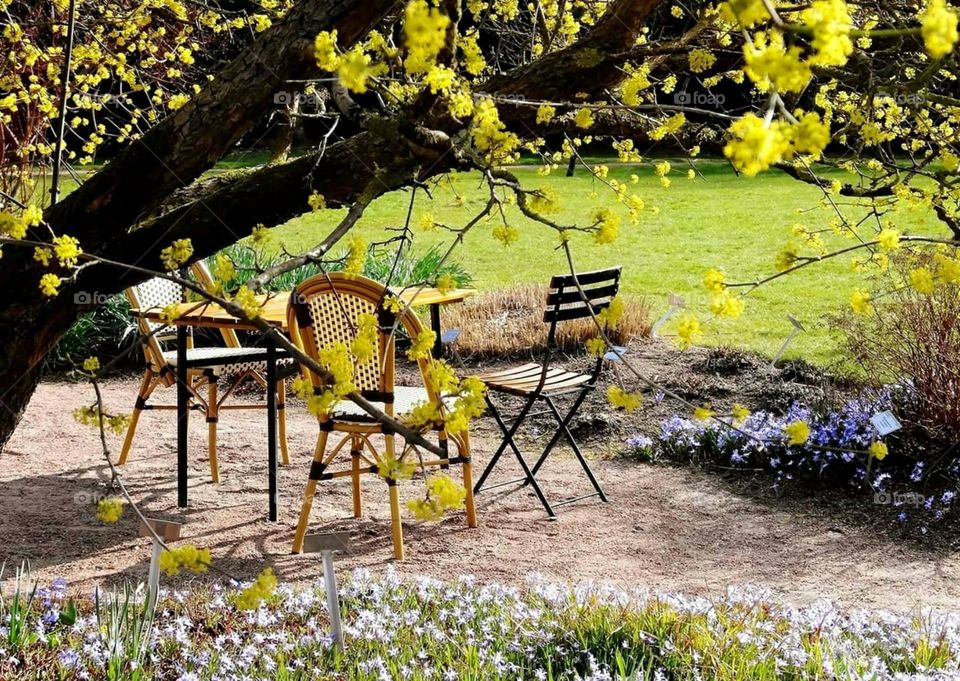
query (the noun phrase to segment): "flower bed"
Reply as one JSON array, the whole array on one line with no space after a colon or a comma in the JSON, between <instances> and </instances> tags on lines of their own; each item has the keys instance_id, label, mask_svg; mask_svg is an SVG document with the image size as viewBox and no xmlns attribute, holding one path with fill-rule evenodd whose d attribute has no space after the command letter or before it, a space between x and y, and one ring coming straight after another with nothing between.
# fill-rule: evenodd
<instances>
[{"instance_id":1,"label":"flower bed","mask_svg":"<svg viewBox=\"0 0 960 681\"><path fill-rule=\"evenodd\" d=\"M762 590L738 587L715 599L645 591L628 592L594 585L562 586L531 576L525 588L479 583L468 576L446 582L428 578L404 581L389 571L382 577L358 570L342 588L346 649L340 652L329 639L324 593L281 586L269 600L249 612L237 608L238 590L166 593L154 621L144 628L131 601L112 608L103 597L98 607L85 599L73 614L62 582L38 593L25 620L5 600L6 616L0 639L0 679L175 679L179 681L270 679L683 679L692 678L761 679L788 678L941 679L960 670L960 617L925 613L905 617L878 611L841 612L825 602L797 609L778 602ZM16 645L11 631L25 621L27 634L20 628Z\"/></svg>"},{"instance_id":2,"label":"flower bed","mask_svg":"<svg viewBox=\"0 0 960 681\"><path fill-rule=\"evenodd\" d=\"M758 409L739 422L733 418L696 420L675 416L663 422L657 436L636 435L626 441L626 455L645 460L654 460L662 457L684 462L717 464L734 469L761 471L771 474L775 490L791 483L803 485L807 488L836 487L872 495L874 502L898 508L898 521L907 522L914 515L925 533L927 521L943 519L951 510L956 494L953 488L960 470L960 458L954 456L945 460L938 455L939 464L936 479L931 479L925 457L939 453L910 445L909 438L898 437L896 445L878 447L879 435L870 418L881 411L895 409L908 403L909 393L888 388L872 395L849 400L836 409L814 409L795 401L782 415ZM806 424L810 433L802 444L790 444L790 426L797 423Z\"/></svg>"}]
</instances>

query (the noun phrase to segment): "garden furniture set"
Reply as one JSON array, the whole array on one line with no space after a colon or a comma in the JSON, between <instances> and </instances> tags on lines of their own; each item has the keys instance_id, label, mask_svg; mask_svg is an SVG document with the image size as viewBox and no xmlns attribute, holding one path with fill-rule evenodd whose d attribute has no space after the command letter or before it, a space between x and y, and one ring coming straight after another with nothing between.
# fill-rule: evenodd
<instances>
[{"instance_id":1,"label":"garden furniture set","mask_svg":"<svg viewBox=\"0 0 960 681\"><path fill-rule=\"evenodd\" d=\"M268 519L278 520L278 447L283 464L290 464L286 440L285 400L286 378L299 372L318 395L324 390L324 380L277 348L271 334L259 334L259 346L242 346L237 332L255 330L255 325L208 301L188 302L180 284L156 277L126 291L138 324L147 365L118 463L128 461L141 411L149 409L177 409L178 507L188 506L188 424L190 411L197 410L206 416L212 481L219 482L215 434L220 412L232 409L265 409L267 413ZM442 423L434 427L443 456L416 462L425 468L461 466L466 495L466 517L469 527L477 525L473 494L511 483L529 484L549 515L555 519L555 507L593 496L608 501L570 430L571 421L599 379L605 360L618 360L622 347L597 359L591 372L580 373L552 367L558 323L593 316L606 307L619 288L620 268L552 278L543 319L549 330L543 360L477 376L487 384L486 403L504 438L474 487L472 483L470 440L468 433L447 433ZM475 293L472 289L441 290L416 286L395 291L364 277L326 272L307 279L290 292L261 294L259 319L272 325L306 355L318 361L322 349L338 342L349 346L356 336L360 314L375 315L379 328L372 361L357 364L353 380L359 394L390 416L405 414L419 402L436 400L426 376L430 363L458 333L440 329L440 306L463 301ZM344 477L352 478L353 516L362 518L361 475L378 474L397 457L396 435L350 400L342 400L317 415L319 431L293 543L294 553L302 550L318 482ZM590 493L550 504L535 476L562 438L568 441L594 490ZM430 356L418 361L422 382L421 386L395 386L395 342L398 329L415 339L423 327L411 308L428 306L437 341ZM550 414L557 423L556 431L532 467L523 456L515 438L524 420L541 414ZM404 553L398 486L388 477L394 557L402 560ZM483 486L508 446L525 474L521 478ZM245 381L254 381L266 389L265 404L224 404ZM224 347L194 347L192 330L199 327L219 330ZM517 416L504 418L491 393L520 397L524 403ZM149 402L156 388L177 386L176 406ZM211 277L201 262L190 267L195 281L210 285ZM395 296L406 306L399 313L388 312L384 301ZM563 413L557 400L573 400ZM169 323L171 305L176 305L175 319ZM450 442L456 447L456 456L449 456ZM547 406L544 411L532 411L538 403ZM163 349L171 341L176 348Z\"/></svg>"}]
</instances>

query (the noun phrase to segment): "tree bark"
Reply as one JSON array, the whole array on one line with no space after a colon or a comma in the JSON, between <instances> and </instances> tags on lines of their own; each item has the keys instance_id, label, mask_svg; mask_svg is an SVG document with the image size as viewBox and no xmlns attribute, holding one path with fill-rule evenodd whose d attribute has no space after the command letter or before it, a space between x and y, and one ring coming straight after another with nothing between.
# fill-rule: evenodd
<instances>
[{"instance_id":1,"label":"tree bark","mask_svg":"<svg viewBox=\"0 0 960 681\"><path fill-rule=\"evenodd\" d=\"M288 81L316 75L311 43L317 32L336 28L341 46L351 46L398 4L396 0L304 0L219 73L215 79L182 108L166 118L66 198L45 212L44 219L55 231L77 237L86 252L100 254L146 216L150 215L174 190L188 186L227 153L273 104L274 96ZM5 304L0 310L0 336L4 349L0 361L0 452L6 446L39 380L43 358L80 314L93 308L83 301L97 301L95 294L113 292L118 287L82 288L84 279L52 300L43 297L38 288L40 273L29 249L6 248L0 272L0 289L6 293ZM127 251L125 258L136 257L136 251ZM102 282L117 275L101 275Z\"/></svg>"}]
</instances>

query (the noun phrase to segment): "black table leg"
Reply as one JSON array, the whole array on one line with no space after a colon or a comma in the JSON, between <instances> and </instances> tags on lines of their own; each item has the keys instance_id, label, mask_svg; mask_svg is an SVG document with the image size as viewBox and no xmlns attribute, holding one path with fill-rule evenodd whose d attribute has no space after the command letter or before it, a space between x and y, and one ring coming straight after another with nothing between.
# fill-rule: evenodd
<instances>
[{"instance_id":1,"label":"black table leg","mask_svg":"<svg viewBox=\"0 0 960 681\"><path fill-rule=\"evenodd\" d=\"M277 442L277 412L276 389L277 379L276 356L276 345L269 333L266 338L267 362L267 407L268 429L268 473L269 521L278 521L278 487L277 483L278 467Z\"/></svg>"},{"instance_id":2,"label":"black table leg","mask_svg":"<svg viewBox=\"0 0 960 681\"><path fill-rule=\"evenodd\" d=\"M431 325L432 329L435 334L435 339L432 356L437 359L441 358L443 353L442 333L440 315L440 304L431 304L430 309Z\"/></svg>"},{"instance_id":3,"label":"black table leg","mask_svg":"<svg viewBox=\"0 0 960 681\"><path fill-rule=\"evenodd\" d=\"M188 504L188 430L190 406L190 394L187 383L187 326L182 324L177 326L177 457L178 479L178 507L185 508Z\"/></svg>"}]
</instances>

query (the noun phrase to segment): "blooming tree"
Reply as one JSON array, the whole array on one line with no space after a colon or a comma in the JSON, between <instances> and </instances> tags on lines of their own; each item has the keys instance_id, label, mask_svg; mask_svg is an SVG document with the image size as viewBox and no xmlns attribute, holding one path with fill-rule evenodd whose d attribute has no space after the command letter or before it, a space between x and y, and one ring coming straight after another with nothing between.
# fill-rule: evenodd
<instances>
[{"instance_id":1,"label":"blooming tree","mask_svg":"<svg viewBox=\"0 0 960 681\"><path fill-rule=\"evenodd\" d=\"M709 308L679 321L680 345L692 345L710 317L740 315L749 292L764 282L832 257L851 257L863 272L885 269L891 250L932 248L931 259L912 274L910 284L922 291L960 278L953 240L958 236L956 125L959 100L953 97L958 14L942 0L918 6L905 2L733 0L720 3L670 3L659 0L434 0L385 1L305 0L283 4L260 1L262 13L242 15L168 0L79 6L75 79L79 94L68 97L69 129L84 142L77 162L93 159L107 128L93 113L107 106L117 154L62 201L45 208L24 177L50 150L49 125L39 123L10 144L18 179L10 182L0 223L5 245L0 275L9 298L0 319L6 353L0 361L7 409L0 413L0 442L9 437L38 379L38 363L85 306L76 304L77 292L113 293L162 269L172 270L313 208L349 207L342 221L313 249L259 274L238 290L200 291L253 320L259 315L255 293L273 277L309 262L324 262L338 242L348 243L348 271L359 272L368 245L350 232L371 201L384 194L437 181L453 171L477 171L489 190L485 205L465 225L446 225L426 215L414 228L447 230L451 252L471 229L487 229L507 247L517 239L517 214L533 221L547 243L561 246L575 272L575 249L589 242L612 243L623 228L635 228L657 209L650 199L579 157L583 144L603 142L621 159L658 176L663 187L697 170L641 158L639 143L668 142L693 159L704 148L719 148L737 171L749 177L776 167L819 188L836 217L825 225L796 226L795 239L770 261L777 271L761 281L737 282L718 270L706 272ZM319 147L300 157L223 178L202 176L290 92L322 95L329 131ZM41 97L31 70L44 65L46 82L55 82L66 0L53 3L49 43L24 40L30 5L4 1L6 49L16 55L0 96L7 131L15 129L26 110L57 124L56 90ZM545 188L523 185L507 168L525 152L541 158L543 175L565 163L583 166L603 189L577 220L565 222L556 217L562 199ZM194 35L248 27L259 35L223 67L198 68ZM675 95L681 77L702 90L737 88L757 95L749 112L704 106ZM342 348L317 369L330 377L331 393L322 399L359 399L349 388L349 366L361 358L357 348ZM465 399L448 424L462 428L477 411L479 390L440 368L430 380ZM910 235L894 223L898 209L927 206L945 227L941 236ZM637 408L646 378L633 368L627 384L612 388L608 397L618 407ZM619 306L597 316L598 337L587 346L602 355ZM850 293L853 309L869 314L875 293L862 288ZM415 429L438 415L428 407L409 416L405 426ZM787 435L798 446L810 435L805 423L796 423ZM227 280L230 268L224 261L218 280ZM96 50L105 39L114 52Z\"/></svg>"}]
</instances>

